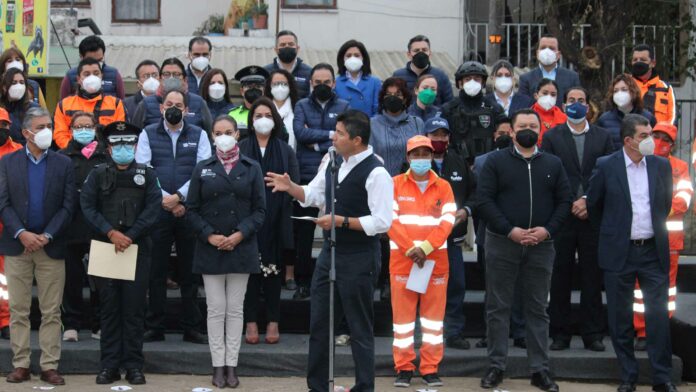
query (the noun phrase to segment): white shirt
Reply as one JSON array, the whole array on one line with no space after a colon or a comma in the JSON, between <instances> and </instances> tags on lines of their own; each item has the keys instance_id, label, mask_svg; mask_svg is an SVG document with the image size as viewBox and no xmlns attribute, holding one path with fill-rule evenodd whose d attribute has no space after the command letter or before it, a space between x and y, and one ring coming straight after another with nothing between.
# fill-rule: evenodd
<instances>
[{"instance_id":1,"label":"white shirt","mask_svg":"<svg viewBox=\"0 0 696 392\"><path fill-rule=\"evenodd\" d=\"M504 103L502 99L498 96L497 91L494 90L493 94L496 101L501 107L503 107L505 115L508 116L509 114L509 109L515 92L511 92L508 98L507 104Z\"/></svg>"},{"instance_id":2,"label":"white shirt","mask_svg":"<svg viewBox=\"0 0 696 392\"><path fill-rule=\"evenodd\" d=\"M384 167L380 166L371 171L366 180L365 187L368 197L368 206L371 214L366 216L358 217L364 232L369 236L387 232L392 224L393 192L393 180ZM327 153L321 163L317 174L309 184L302 187L304 191L305 201L299 204L303 207L322 207L325 202L326 172L329 160ZM342 162L338 172L338 184L342 182L352 169L373 153L372 147L368 146L366 150L350 157Z\"/></svg>"},{"instance_id":3,"label":"white shirt","mask_svg":"<svg viewBox=\"0 0 696 392\"><path fill-rule=\"evenodd\" d=\"M290 98L288 97L285 101L281 107L276 107L283 120L284 125L287 132L289 136L288 143L292 148L295 152L297 144L293 129L294 113L292 107Z\"/></svg>"},{"instance_id":4,"label":"white shirt","mask_svg":"<svg viewBox=\"0 0 696 392\"><path fill-rule=\"evenodd\" d=\"M654 238L654 233L652 225L651 216L650 199L646 159L644 156L638 164L634 163L626 153L625 149L623 149L624 158L625 162L631 202L632 212L632 222L630 239L634 240Z\"/></svg>"},{"instance_id":5,"label":"white shirt","mask_svg":"<svg viewBox=\"0 0 696 392\"><path fill-rule=\"evenodd\" d=\"M582 130L579 132L575 131L575 130L572 125L576 125L568 121L567 120L567 125L571 133L576 135L580 135L585 133L589 131L590 125L589 127L589 123L586 119L584 126L583 130Z\"/></svg>"}]
</instances>

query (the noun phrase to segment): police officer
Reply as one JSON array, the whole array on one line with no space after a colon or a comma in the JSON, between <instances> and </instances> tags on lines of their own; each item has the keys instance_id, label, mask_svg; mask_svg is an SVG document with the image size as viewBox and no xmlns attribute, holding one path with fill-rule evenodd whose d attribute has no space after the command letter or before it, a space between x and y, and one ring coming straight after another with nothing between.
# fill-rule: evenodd
<instances>
[{"instance_id":1,"label":"police officer","mask_svg":"<svg viewBox=\"0 0 696 392\"><path fill-rule=\"evenodd\" d=\"M442 116L449 122L453 144L471 166L475 157L493 149L493 135L498 121L504 114L503 108L496 104L485 103L483 91L488 74L484 65L475 61L466 61L455 72L456 85L460 90L459 98L451 100L442 107Z\"/></svg>"},{"instance_id":2,"label":"police officer","mask_svg":"<svg viewBox=\"0 0 696 392\"><path fill-rule=\"evenodd\" d=\"M132 384L145 384L146 380L142 372L144 359L142 350L145 312L145 295L148 285L148 276L150 268L149 255L151 243L147 230L155 224L159 215L162 198L161 190L154 170L134 161L139 128L124 122L114 122L103 129L112 161L95 167L89 175L83 187L80 202L85 217L96 229L95 239L113 243L116 252L122 252L135 243L138 247L137 261L134 281L100 278L95 278L102 306L100 316L101 332L101 370L96 379L96 384L108 384L121 379L120 368L125 368L127 381Z\"/></svg>"},{"instance_id":3,"label":"police officer","mask_svg":"<svg viewBox=\"0 0 696 392\"><path fill-rule=\"evenodd\" d=\"M240 82L240 92L244 100L242 105L235 108L228 113L230 117L234 118L238 125L239 137L241 141L248 136L248 121L249 111L253 103L262 96L266 80L269 76L269 72L261 66L252 65L243 68L236 73L234 77Z\"/></svg>"}]
</instances>

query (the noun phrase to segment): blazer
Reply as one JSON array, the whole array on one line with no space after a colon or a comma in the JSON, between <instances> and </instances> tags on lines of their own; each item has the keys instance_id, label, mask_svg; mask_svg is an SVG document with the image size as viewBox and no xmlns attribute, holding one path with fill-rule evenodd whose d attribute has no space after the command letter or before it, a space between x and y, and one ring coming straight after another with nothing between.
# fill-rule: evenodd
<instances>
[{"instance_id":1,"label":"blazer","mask_svg":"<svg viewBox=\"0 0 696 392\"><path fill-rule=\"evenodd\" d=\"M562 104L566 91L573 87L581 86L581 82L577 73L569 69L558 66L556 72L555 82L557 83L559 91L558 92L556 105L560 107ZM537 85L543 77L541 69L537 65L537 67L528 72L523 74L520 76L519 93L533 98Z\"/></svg>"},{"instance_id":2,"label":"blazer","mask_svg":"<svg viewBox=\"0 0 696 392\"><path fill-rule=\"evenodd\" d=\"M71 221L75 206L75 187L74 172L71 159L48 149L46 158L46 182L44 190L44 219L46 223L42 233L47 233L54 238L44 248L47 255L54 259L63 259L66 245L64 233ZM22 254L25 249L19 239L14 237L17 231L26 227L28 219L29 186L27 172L27 166L30 162L25 147L3 157L0 161L0 216L4 225L4 230L0 239L0 254L15 256Z\"/></svg>"},{"instance_id":3,"label":"blazer","mask_svg":"<svg viewBox=\"0 0 696 392\"><path fill-rule=\"evenodd\" d=\"M589 181L598 158L611 154L614 150L610 135L603 129L591 124L585 136L584 148L582 161L579 160L574 140L569 127L567 123L556 126L548 131L542 140L541 149L560 158L567 174L573 199L576 200L579 187L582 186L583 193L587 191L589 185Z\"/></svg>"},{"instance_id":4,"label":"blazer","mask_svg":"<svg viewBox=\"0 0 696 392\"><path fill-rule=\"evenodd\" d=\"M631 201L623 148L610 155L599 159L590 181L587 193L587 205L589 217L594 225L599 225L598 261L600 268L610 271L619 271L624 267L628 255L632 218ZM659 261L666 274L669 270L669 245L666 221L671 208L672 196L672 171L668 159L656 156L646 156L652 223Z\"/></svg>"}]
</instances>

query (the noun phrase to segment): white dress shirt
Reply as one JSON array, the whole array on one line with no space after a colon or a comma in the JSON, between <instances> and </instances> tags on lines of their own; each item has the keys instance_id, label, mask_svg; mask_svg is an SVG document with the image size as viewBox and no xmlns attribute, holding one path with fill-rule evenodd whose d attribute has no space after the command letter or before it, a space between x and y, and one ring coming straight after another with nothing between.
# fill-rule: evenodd
<instances>
[{"instance_id":1,"label":"white dress shirt","mask_svg":"<svg viewBox=\"0 0 696 392\"><path fill-rule=\"evenodd\" d=\"M289 136L288 143L295 152L297 144L293 129L294 114L289 96L281 107L276 107L283 120L284 125L287 132Z\"/></svg>"},{"instance_id":2,"label":"white dress shirt","mask_svg":"<svg viewBox=\"0 0 696 392\"><path fill-rule=\"evenodd\" d=\"M509 96L506 105L504 102L499 96L495 90L494 90L493 94L496 101L504 110L505 115L509 117L509 109L515 92L511 92Z\"/></svg>"},{"instance_id":3,"label":"white dress shirt","mask_svg":"<svg viewBox=\"0 0 696 392\"><path fill-rule=\"evenodd\" d=\"M358 217L364 232L370 237L380 233L386 233L392 224L393 192L393 180L384 167L380 166L373 169L366 179L365 188L367 192L370 215ZM309 184L302 187L304 191L305 198L304 202L299 204L303 207L321 207L325 204L326 171L328 164L328 153L323 158L317 174ZM341 163L338 173L338 184L342 182L352 169L374 152L369 145L365 151L350 157Z\"/></svg>"},{"instance_id":4,"label":"white dress shirt","mask_svg":"<svg viewBox=\"0 0 696 392\"><path fill-rule=\"evenodd\" d=\"M649 189L647 169L647 164L644 156L638 164L633 162L624 149L623 151L631 200L632 214L632 222L630 239L634 240L647 239L654 237L654 232L652 227Z\"/></svg>"}]
</instances>

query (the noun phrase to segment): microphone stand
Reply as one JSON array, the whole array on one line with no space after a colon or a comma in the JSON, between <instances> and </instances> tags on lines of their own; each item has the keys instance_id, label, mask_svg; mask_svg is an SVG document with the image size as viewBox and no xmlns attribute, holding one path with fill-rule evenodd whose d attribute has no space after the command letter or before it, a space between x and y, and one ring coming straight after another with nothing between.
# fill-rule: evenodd
<instances>
[{"instance_id":1,"label":"microphone stand","mask_svg":"<svg viewBox=\"0 0 696 392\"><path fill-rule=\"evenodd\" d=\"M330 260L329 283L329 373L329 392L334 392L335 383L334 378L334 360L335 348L334 333L335 303L334 305L335 295L334 291L335 289L336 274L335 257L336 239L335 214L335 197L336 179L338 172L338 165L336 164L335 153L331 155L329 167L330 171L330 198L331 214L330 245Z\"/></svg>"}]
</instances>

